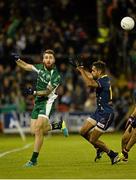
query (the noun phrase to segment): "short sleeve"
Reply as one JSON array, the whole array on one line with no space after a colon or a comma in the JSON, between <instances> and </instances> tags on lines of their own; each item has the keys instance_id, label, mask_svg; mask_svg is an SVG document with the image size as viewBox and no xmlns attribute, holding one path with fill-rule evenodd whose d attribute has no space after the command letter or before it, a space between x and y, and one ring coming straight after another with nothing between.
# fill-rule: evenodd
<instances>
[{"instance_id":1,"label":"short sleeve","mask_svg":"<svg viewBox=\"0 0 136 180\"><path fill-rule=\"evenodd\" d=\"M34 64L33 67L33 71L34 71L38 72L42 67L44 65L40 64Z\"/></svg>"}]
</instances>

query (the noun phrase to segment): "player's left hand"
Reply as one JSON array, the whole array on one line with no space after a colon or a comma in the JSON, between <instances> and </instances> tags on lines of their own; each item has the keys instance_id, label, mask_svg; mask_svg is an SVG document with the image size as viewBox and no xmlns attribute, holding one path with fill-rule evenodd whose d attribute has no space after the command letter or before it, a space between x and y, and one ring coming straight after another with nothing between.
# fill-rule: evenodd
<instances>
[{"instance_id":1,"label":"player's left hand","mask_svg":"<svg viewBox=\"0 0 136 180\"><path fill-rule=\"evenodd\" d=\"M84 67L82 66L77 66L77 68L76 69L80 72L84 70Z\"/></svg>"}]
</instances>

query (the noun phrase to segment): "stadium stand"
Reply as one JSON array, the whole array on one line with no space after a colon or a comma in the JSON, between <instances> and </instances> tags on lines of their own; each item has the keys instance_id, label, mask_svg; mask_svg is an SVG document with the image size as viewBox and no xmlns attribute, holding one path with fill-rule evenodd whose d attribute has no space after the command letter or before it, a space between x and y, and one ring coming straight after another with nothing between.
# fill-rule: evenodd
<instances>
[{"instance_id":1,"label":"stadium stand","mask_svg":"<svg viewBox=\"0 0 136 180\"><path fill-rule=\"evenodd\" d=\"M108 65L109 69L107 70L111 77L113 82L113 90L114 104L116 112L115 123L114 125L116 128L123 116L125 118L127 113L133 102L132 98L132 94L136 87L136 77L135 73L136 61L136 32L133 31L129 33L122 31L120 27L120 19L124 16L129 15L135 18L135 14L136 6L134 0L114 1L116 0L106 1L102 0L104 17L103 22L100 26L97 25L96 6L97 6L96 1L92 1L92 6L94 6L94 10L90 13L88 7L89 3L87 0L86 7L87 12L83 15L81 4L77 0L73 1L69 0L62 0L38 1L34 0L29 3L29 1L19 1L1 0L0 3L0 80L1 84L0 89L0 107L1 113L6 109L14 108L18 113L27 112L31 112L33 104L33 97L31 96L25 97L23 91L25 87L34 86L35 78L35 74L31 73L27 74L15 65L10 56L11 52L18 51L26 61L34 63L40 63L41 53L44 49L49 48L53 49L56 53L57 65L63 77L63 82L58 91L59 97L56 105L59 112L72 112L93 111L95 107L95 97L92 91L86 88L80 76L77 77L76 70L66 63L65 57L77 55L81 55L85 58L82 59L85 65L91 64L96 59L103 59Z\"/></svg>"}]
</instances>

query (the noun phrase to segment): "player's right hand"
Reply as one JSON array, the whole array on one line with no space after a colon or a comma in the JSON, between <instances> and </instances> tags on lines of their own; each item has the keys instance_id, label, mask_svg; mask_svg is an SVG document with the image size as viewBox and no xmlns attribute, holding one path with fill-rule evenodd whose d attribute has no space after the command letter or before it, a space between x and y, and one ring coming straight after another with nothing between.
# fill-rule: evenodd
<instances>
[{"instance_id":1,"label":"player's right hand","mask_svg":"<svg viewBox=\"0 0 136 180\"><path fill-rule=\"evenodd\" d=\"M34 90L30 87L25 89L25 94L28 95L33 95L34 94Z\"/></svg>"},{"instance_id":2,"label":"player's right hand","mask_svg":"<svg viewBox=\"0 0 136 180\"><path fill-rule=\"evenodd\" d=\"M12 58L16 61L17 61L21 58L20 57L17 53L13 52L14 53L11 53Z\"/></svg>"}]
</instances>

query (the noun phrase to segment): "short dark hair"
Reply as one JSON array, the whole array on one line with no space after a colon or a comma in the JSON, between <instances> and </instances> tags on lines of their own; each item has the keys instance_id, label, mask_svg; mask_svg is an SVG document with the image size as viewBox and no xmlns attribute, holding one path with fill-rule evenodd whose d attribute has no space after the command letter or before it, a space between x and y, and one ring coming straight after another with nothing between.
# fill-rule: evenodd
<instances>
[{"instance_id":1,"label":"short dark hair","mask_svg":"<svg viewBox=\"0 0 136 180\"><path fill-rule=\"evenodd\" d=\"M48 49L44 51L43 55L47 53L49 54L53 54L51 55L55 56L55 52L53 50L49 49Z\"/></svg>"},{"instance_id":2,"label":"short dark hair","mask_svg":"<svg viewBox=\"0 0 136 180\"><path fill-rule=\"evenodd\" d=\"M106 63L102 61L98 60L100 61L93 62L92 66L95 66L97 69L102 71L102 73L105 73L106 69Z\"/></svg>"}]
</instances>

